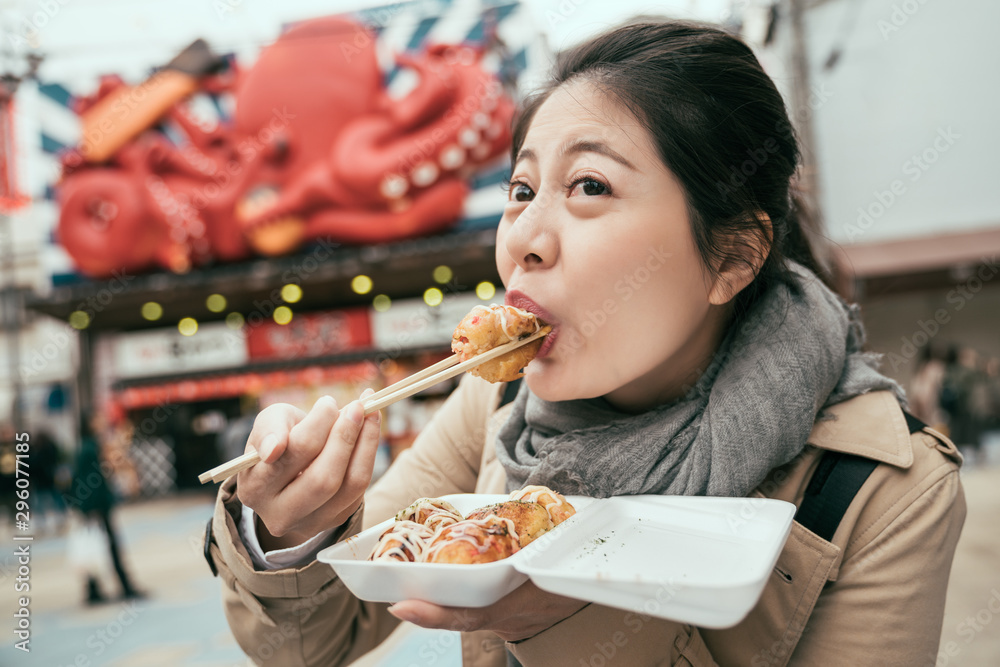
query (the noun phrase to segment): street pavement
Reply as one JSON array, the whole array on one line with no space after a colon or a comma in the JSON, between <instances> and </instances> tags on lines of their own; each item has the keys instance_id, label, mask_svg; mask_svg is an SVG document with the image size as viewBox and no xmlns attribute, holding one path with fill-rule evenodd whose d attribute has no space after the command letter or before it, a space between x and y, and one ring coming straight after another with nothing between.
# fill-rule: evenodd
<instances>
[{"instance_id":1,"label":"street pavement","mask_svg":"<svg viewBox=\"0 0 1000 667\"><path fill-rule=\"evenodd\" d=\"M0 666L87 667L91 666L126 667L188 666L193 667L241 667L249 664L232 637L222 613L218 580L213 577L200 551L202 534L212 506L211 496L201 494L130 504L117 508L115 519L127 568L146 598L141 600L118 600L86 607L83 576L67 560L67 536L36 535L31 547L30 601L31 623L30 653L21 652L11 642L0 648ZM10 567L15 544L9 526L0 539L0 545L9 545L0 559L5 566L0 574L0 615L11 627L3 633L12 636L11 620L16 607L15 576ZM117 580L110 571L101 576L103 592L111 598L119 595Z\"/></svg>"},{"instance_id":2,"label":"street pavement","mask_svg":"<svg viewBox=\"0 0 1000 667\"><path fill-rule=\"evenodd\" d=\"M201 551L204 526L211 514L212 496L205 494L189 494L158 500L131 503L117 508L116 520L128 569L148 597L137 601L117 600L95 606L85 606L82 576L67 561L67 534L37 534L31 545L30 574L30 653L16 649L13 633L18 605L16 557L13 526L0 524L0 618L8 627L0 654L1 666L90 667L245 667L250 665L230 634L222 612L218 580L212 577ZM1000 612L1000 532L996 529L1000 508L1000 440L989 445L981 462L966 466L962 472L969 512L953 567L939 654L921 664L940 667L977 667L1000 665ZM457 643L445 633L416 629L394 636L392 644L364 664L386 667L409 667L433 664L443 667L460 664ZM105 593L119 594L114 576L103 574Z\"/></svg>"}]
</instances>

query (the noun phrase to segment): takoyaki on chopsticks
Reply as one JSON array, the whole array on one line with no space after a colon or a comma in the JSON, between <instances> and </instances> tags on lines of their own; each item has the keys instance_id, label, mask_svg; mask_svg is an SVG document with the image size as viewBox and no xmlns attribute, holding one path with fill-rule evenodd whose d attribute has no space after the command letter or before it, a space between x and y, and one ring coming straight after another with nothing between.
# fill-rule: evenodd
<instances>
[{"instance_id":1,"label":"takoyaki on chopsticks","mask_svg":"<svg viewBox=\"0 0 1000 667\"><path fill-rule=\"evenodd\" d=\"M512 306L491 304L476 306L458 325L453 335L452 350L463 361L504 344L524 338L542 330L543 325L533 313ZM479 365L468 372L491 382L509 382L522 376L524 367L534 358L542 344L542 338L532 342L497 358Z\"/></svg>"},{"instance_id":2,"label":"takoyaki on chopsticks","mask_svg":"<svg viewBox=\"0 0 1000 667\"><path fill-rule=\"evenodd\" d=\"M363 403L365 414L370 414L450 378L468 371L491 382L506 382L522 377L522 370L537 354L542 344L542 338L550 333L551 327L544 325L531 313L512 306L489 305L475 307L459 324L453 335L452 348L455 354L364 399ZM198 476L201 483L221 481L256 464L261 459L255 448Z\"/></svg>"}]
</instances>

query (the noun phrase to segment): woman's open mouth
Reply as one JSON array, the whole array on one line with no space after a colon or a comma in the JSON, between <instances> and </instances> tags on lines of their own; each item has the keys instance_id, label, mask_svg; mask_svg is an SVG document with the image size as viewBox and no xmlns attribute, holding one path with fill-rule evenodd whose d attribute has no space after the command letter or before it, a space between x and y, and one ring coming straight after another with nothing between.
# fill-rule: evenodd
<instances>
[{"instance_id":1,"label":"woman's open mouth","mask_svg":"<svg viewBox=\"0 0 1000 667\"><path fill-rule=\"evenodd\" d=\"M535 358L543 358L549 353L556 341L559 331L559 326L549 312L521 291L515 289L506 291L505 298L505 304L519 308L535 315L541 323L552 326L552 332L546 336Z\"/></svg>"}]
</instances>

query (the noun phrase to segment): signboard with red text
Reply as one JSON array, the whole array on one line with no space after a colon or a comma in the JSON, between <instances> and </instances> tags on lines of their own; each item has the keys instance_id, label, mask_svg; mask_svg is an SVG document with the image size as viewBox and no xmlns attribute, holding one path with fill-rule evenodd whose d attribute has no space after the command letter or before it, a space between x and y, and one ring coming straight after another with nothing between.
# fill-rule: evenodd
<instances>
[{"instance_id":1,"label":"signboard with red text","mask_svg":"<svg viewBox=\"0 0 1000 667\"><path fill-rule=\"evenodd\" d=\"M271 359L299 359L330 355L352 350L370 348L372 341L369 314L366 308L307 313L296 313L289 324L281 325L269 320L254 327L248 327L247 345L250 358L254 360Z\"/></svg>"}]
</instances>

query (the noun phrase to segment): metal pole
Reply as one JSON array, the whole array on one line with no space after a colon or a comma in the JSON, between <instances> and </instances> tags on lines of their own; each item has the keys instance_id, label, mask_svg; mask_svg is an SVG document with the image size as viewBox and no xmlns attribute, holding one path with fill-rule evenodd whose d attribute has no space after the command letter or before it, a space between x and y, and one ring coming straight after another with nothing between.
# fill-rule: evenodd
<instances>
[{"instance_id":1,"label":"metal pole","mask_svg":"<svg viewBox=\"0 0 1000 667\"><path fill-rule=\"evenodd\" d=\"M800 188L812 213L812 225L807 225L806 232L817 259L823 269L829 272L832 268L830 255L822 238L825 225L823 218L821 190L816 152L816 144L813 126L813 109L810 101L811 95L810 71L804 24L804 0L789 0L789 17L791 29L791 60L794 83L792 92L793 100L793 118L798 121L797 128L801 146L802 170L800 181Z\"/></svg>"},{"instance_id":2,"label":"metal pole","mask_svg":"<svg viewBox=\"0 0 1000 667\"><path fill-rule=\"evenodd\" d=\"M16 271L14 263L13 240L10 216L0 213L0 271L0 307L2 307L2 325L7 339L9 371L14 393L11 409L12 421L15 432L21 432L23 428L23 384L20 372L20 330L23 319L23 302L21 293L16 283Z\"/></svg>"}]
</instances>

